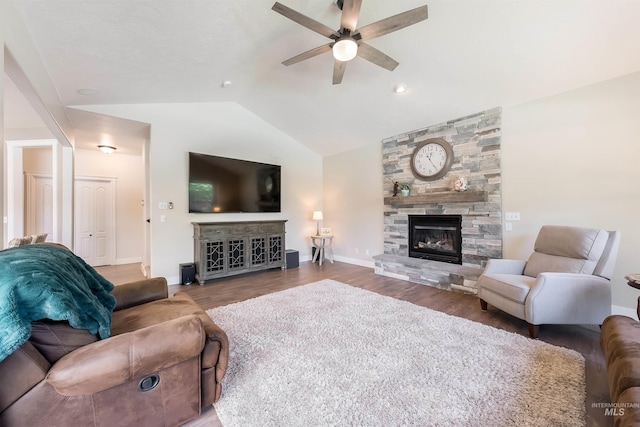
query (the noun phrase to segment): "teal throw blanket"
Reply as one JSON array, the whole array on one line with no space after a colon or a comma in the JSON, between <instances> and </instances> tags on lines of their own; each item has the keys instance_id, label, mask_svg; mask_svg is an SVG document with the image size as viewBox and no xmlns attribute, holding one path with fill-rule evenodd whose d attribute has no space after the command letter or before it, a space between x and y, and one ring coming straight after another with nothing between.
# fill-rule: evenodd
<instances>
[{"instance_id":1,"label":"teal throw blanket","mask_svg":"<svg viewBox=\"0 0 640 427\"><path fill-rule=\"evenodd\" d=\"M0 362L29 339L31 332L31 322L42 319L65 320L74 328L86 329L93 334L99 334L102 339L110 336L111 314L115 305L115 299L109 292L115 287L80 258L67 249L57 246L45 244L34 244L0 251Z\"/></svg>"}]
</instances>

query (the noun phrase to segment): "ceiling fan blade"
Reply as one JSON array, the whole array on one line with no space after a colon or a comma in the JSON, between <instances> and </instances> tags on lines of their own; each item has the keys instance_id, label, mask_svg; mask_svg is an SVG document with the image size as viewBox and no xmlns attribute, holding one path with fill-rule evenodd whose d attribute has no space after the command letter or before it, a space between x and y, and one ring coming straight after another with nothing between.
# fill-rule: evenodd
<instances>
[{"instance_id":1,"label":"ceiling fan blade","mask_svg":"<svg viewBox=\"0 0 640 427\"><path fill-rule=\"evenodd\" d=\"M273 5L272 10L311 30L327 37L335 39L340 36L337 32L329 27L302 14L278 2Z\"/></svg>"},{"instance_id":2,"label":"ceiling fan blade","mask_svg":"<svg viewBox=\"0 0 640 427\"><path fill-rule=\"evenodd\" d=\"M344 0L342 8L341 25L341 29L345 28L353 32L355 31L360 12L362 0Z\"/></svg>"},{"instance_id":3,"label":"ceiling fan blade","mask_svg":"<svg viewBox=\"0 0 640 427\"><path fill-rule=\"evenodd\" d=\"M378 21L360 28L353 36L356 40L362 40L364 41L373 39L409 26L428 18L428 7L425 5Z\"/></svg>"},{"instance_id":4,"label":"ceiling fan blade","mask_svg":"<svg viewBox=\"0 0 640 427\"><path fill-rule=\"evenodd\" d=\"M334 63L333 79L332 84L334 85L341 84L347 64L347 62L346 62L335 60Z\"/></svg>"},{"instance_id":5,"label":"ceiling fan blade","mask_svg":"<svg viewBox=\"0 0 640 427\"><path fill-rule=\"evenodd\" d=\"M358 48L358 56L359 56L377 65L390 71L392 71L400 64L393 59L377 49L365 43L360 42Z\"/></svg>"},{"instance_id":6,"label":"ceiling fan blade","mask_svg":"<svg viewBox=\"0 0 640 427\"><path fill-rule=\"evenodd\" d=\"M293 57L281 63L287 67L288 66L302 61L316 56L331 50L333 42L328 44L320 46L315 48Z\"/></svg>"}]
</instances>

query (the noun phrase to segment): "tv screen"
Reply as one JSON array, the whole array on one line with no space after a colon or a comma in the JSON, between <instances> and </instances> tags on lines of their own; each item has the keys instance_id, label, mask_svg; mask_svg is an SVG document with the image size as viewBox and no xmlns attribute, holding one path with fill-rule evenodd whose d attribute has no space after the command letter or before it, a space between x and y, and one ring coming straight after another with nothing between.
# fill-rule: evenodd
<instances>
[{"instance_id":1,"label":"tv screen","mask_svg":"<svg viewBox=\"0 0 640 427\"><path fill-rule=\"evenodd\" d=\"M281 212L281 195L280 190L281 166L189 152L189 212L194 213Z\"/></svg>"}]
</instances>

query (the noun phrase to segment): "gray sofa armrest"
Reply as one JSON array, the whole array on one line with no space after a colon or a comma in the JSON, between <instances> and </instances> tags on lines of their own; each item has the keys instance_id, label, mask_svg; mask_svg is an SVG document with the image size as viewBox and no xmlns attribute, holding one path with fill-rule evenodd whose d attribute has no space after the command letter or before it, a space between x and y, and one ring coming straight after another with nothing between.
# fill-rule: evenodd
<instances>
[{"instance_id":1,"label":"gray sofa armrest","mask_svg":"<svg viewBox=\"0 0 640 427\"><path fill-rule=\"evenodd\" d=\"M482 274L507 274L522 275L527 262L523 260L503 259L490 259L487 264Z\"/></svg>"},{"instance_id":2,"label":"gray sofa armrest","mask_svg":"<svg viewBox=\"0 0 640 427\"><path fill-rule=\"evenodd\" d=\"M608 280L598 276L585 274L548 272L539 274L534 285L529 293L525 302L525 320L533 325L546 324L602 324L605 318L611 314L611 284Z\"/></svg>"},{"instance_id":3,"label":"gray sofa armrest","mask_svg":"<svg viewBox=\"0 0 640 427\"><path fill-rule=\"evenodd\" d=\"M134 306L161 299L168 298L168 291L167 282L164 277L158 277L156 278L146 279L121 285L115 286L111 293L116 299L116 304L114 311L125 309Z\"/></svg>"}]
</instances>

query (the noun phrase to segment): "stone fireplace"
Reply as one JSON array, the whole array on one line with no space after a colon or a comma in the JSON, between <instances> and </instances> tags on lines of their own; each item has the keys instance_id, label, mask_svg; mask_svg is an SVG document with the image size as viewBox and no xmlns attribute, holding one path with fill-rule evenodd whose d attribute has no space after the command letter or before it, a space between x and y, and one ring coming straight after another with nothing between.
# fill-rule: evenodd
<instances>
[{"instance_id":1,"label":"stone fireplace","mask_svg":"<svg viewBox=\"0 0 640 427\"><path fill-rule=\"evenodd\" d=\"M374 256L376 273L444 289L476 294L476 281L488 259L502 257L500 138L501 132L501 108L496 108L383 140L384 220L384 254ZM410 165L411 155L417 144L429 138L443 138L452 145L454 156L453 164L447 175L435 181L422 181L414 178ZM421 243L412 241L415 237L410 224L411 218L425 215L439 217L452 216L460 219L460 236L457 242L453 236L451 243L460 246L459 254L453 259L448 257L451 251L448 247L437 255L446 255L442 258L422 256L428 246L448 245L447 236L438 240L438 231L432 231L432 239ZM414 181L410 196L393 195L393 182ZM453 191L453 182L459 177L466 178L469 188L462 192Z\"/></svg>"}]
</instances>

